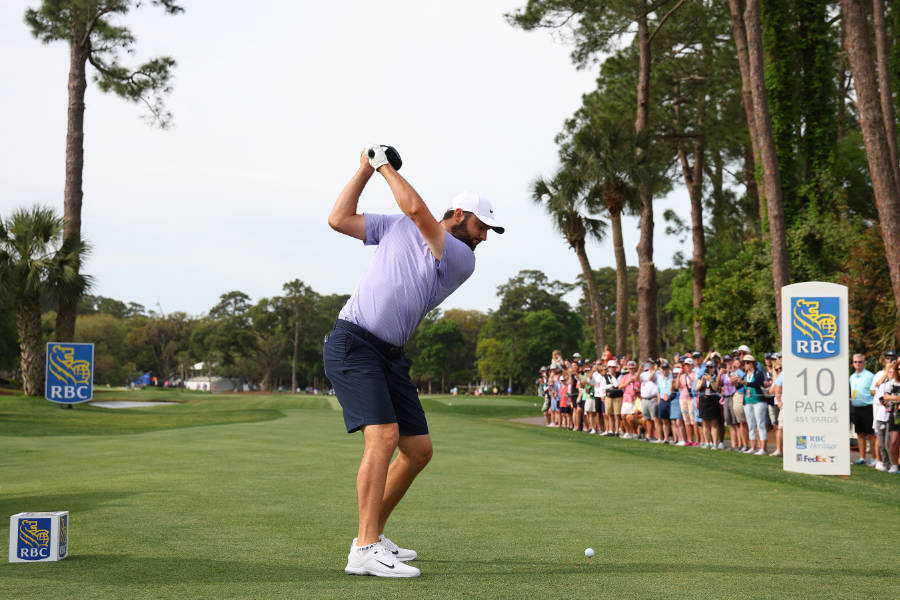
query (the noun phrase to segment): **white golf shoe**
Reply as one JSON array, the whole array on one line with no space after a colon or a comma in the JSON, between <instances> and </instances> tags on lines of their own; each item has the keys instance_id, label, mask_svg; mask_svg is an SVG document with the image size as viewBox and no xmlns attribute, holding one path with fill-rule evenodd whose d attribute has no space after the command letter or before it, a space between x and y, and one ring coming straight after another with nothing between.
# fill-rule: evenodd
<instances>
[{"instance_id":1,"label":"white golf shoe","mask_svg":"<svg viewBox=\"0 0 900 600\"><path fill-rule=\"evenodd\" d=\"M355 539L348 557L348 562L344 572L354 575L371 575L380 577L411 578L420 577L420 569L407 565L396 558L394 554L387 550L381 541L362 548L356 547Z\"/></svg>"},{"instance_id":2,"label":"white golf shoe","mask_svg":"<svg viewBox=\"0 0 900 600\"><path fill-rule=\"evenodd\" d=\"M404 562L416 560L417 556L417 552L411 549L401 548L383 535L379 535L379 539L383 546L399 560Z\"/></svg>"},{"instance_id":3,"label":"white golf shoe","mask_svg":"<svg viewBox=\"0 0 900 600\"><path fill-rule=\"evenodd\" d=\"M415 560L417 557L417 552L411 549L407 549L399 547L393 542L382 534L379 537L379 542L384 546L386 551L390 552L397 559L405 562ZM351 552L357 548L357 538L354 538L351 545Z\"/></svg>"}]
</instances>

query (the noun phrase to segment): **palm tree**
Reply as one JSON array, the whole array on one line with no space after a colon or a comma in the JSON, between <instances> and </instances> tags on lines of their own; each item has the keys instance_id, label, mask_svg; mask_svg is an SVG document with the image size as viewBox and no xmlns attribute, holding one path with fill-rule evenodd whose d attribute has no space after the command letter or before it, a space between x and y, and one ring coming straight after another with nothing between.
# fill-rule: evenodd
<instances>
[{"instance_id":1,"label":"palm tree","mask_svg":"<svg viewBox=\"0 0 900 600\"><path fill-rule=\"evenodd\" d=\"M606 208L611 223L616 272L616 355L623 355L628 351L627 342L629 327L627 266L625 256L622 231L622 213L626 208L633 212L638 204L635 183L647 178L644 166L635 158L636 136L631 125L621 120L596 114L587 116L582 112L571 139L571 152L579 157L584 177L592 181L594 193L589 194L588 209L595 211Z\"/></svg>"},{"instance_id":2,"label":"palm tree","mask_svg":"<svg viewBox=\"0 0 900 600\"><path fill-rule=\"evenodd\" d=\"M79 265L88 252L86 244L76 237L62 242L65 221L48 208L36 206L30 210L18 209L6 220L0 219L0 290L11 298L16 315L16 324L21 356L23 387L26 395L42 395L45 360L45 344L41 326L40 298L42 293L48 294L53 300L78 298L90 287L90 277L78 273Z\"/></svg>"},{"instance_id":3,"label":"palm tree","mask_svg":"<svg viewBox=\"0 0 900 600\"><path fill-rule=\"evenodd\" d=\"M596 282L586 252L586 238L589 236L599 241L603 239L606 225L602 220L583 214L587 199L586 188L583 180L576 171L564 165L550 181L539 177L532 185L532 199L543 207L553 220L554 226L565 238L577 256L587 288L593 319L592 327L596 352L595 357L601 357L604 346L605 316L601 306Z\"/></svg>"}]
</instances>

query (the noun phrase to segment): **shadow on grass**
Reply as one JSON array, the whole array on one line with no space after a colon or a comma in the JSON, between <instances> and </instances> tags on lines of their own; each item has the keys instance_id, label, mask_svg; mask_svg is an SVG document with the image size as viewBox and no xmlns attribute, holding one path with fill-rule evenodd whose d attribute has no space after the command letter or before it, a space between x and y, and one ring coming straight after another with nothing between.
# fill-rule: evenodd
<instances>
[{"instance_id":1,"label":"shadow on grass","mask_svg":"<svg viewBox=\"0 0 900 600\"><path fill-rule=\"evenodd\" d=\"M305 580L323 581L348 578L340 565L326 568L300 564L294 565L234 560L220 560L192 557L141 557L112 554L74 554L60 562L45 564L53 570L36 570L20 564L9 564L2 574L3 578L26 580L51 577L55 583L74 583L92 585L119 585L152 584L167 585L209 583L266 583Z\"/></svg>"},{"instance_id":2,"label":"shadow on grass","mask_svg":"<svg viewBox=\"0 0 900 600\"><path fill-rule=\"evenodd\" d=\"M33 512L63 510L67 510L71 513L85 513L99 507L133 495L129 492L91 492L67 494L55 494L27 496L0 497L0 515L10 515L22 512Z\"/></svg>"},{"instance_id":3,"label":"shadow on grass","mask_svg":"<svg viewBox=\"0 0 900 600\"><path fill-rule=\"evenodd\" d=\"M767 565L739 564L687 564L680 562L609 562L584 560L576 564L542 563L504 559L492 560L421 560L413 563L424 572L428 572L428 565L436 565L437 576L446 575L490 576L499 575L533 575L541 573L552 575L571 573L603 573L613 577L643 576L649 574L674 574L721 575L730 576L751 574L755 575L832 577L836 574L834 567L792 566L775 567ZM895 578L898 571L876 566L872 568L841 568L839 572L843 576L874 578Z\"/></svg>"},{"instance_id":4,"label":"shadow on grass","mask_svg":"<svg viewBox=\"0 0 900 600\"><path fill-rule=\"evenodd\" d=\"M11 564L2 572L4 578L26 580L51 576L54 582L92 585L179 584L263 583L313 581L324 584L347 580L350 576L343 573L341 564L336 563L325 567L299 564L295 565L236 560L176 557L169 558L128 556L112 554L75 555L58 563L46 564L52 572ZM708 576L743 576L747 575L801 577L833 577L834 568L720 564L686 564L679 562L618 562L586 561L576 564L542 563L504 559L493 560L421 560L414 564L423 570L423 578L522 576L531 578L545 574L552 577L569 574L602 573L610 577L629 577L666 574ZM871 579L894 578L896 574L881 568L841 568L840 575Z\"/></svg>"}]
</instances>

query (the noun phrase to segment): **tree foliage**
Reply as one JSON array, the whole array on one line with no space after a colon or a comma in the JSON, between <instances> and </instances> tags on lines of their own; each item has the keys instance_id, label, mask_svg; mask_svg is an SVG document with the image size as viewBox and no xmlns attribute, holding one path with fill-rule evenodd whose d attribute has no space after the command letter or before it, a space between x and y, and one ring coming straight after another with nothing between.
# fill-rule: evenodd
<instances>
[{"instance_id":1,"label":"tree foliage","mask_svg":"<svg viewBox=\"0 0 900 600\"><path fill-rule=\"evenodd\" d=\"M122 57L134 54L135 37L128 27L116 22L117 17L123 17L142 4L141 0L43 0L41 7L26 9L25 20L35 38L46 44L57 41L62 41L77 49L95 70L94 81L103 92L111 92L132 102L141 102L147 107L150 119L165 128L170 125L172 116L165 106L164 98L171 90L171 75L176 62L170 56L156 57L136 66L125 66ZM152 0L151 4L160 7L167 13L173 15L181 13L185 10L172 0Z\"/></svg>"}]
</instances>

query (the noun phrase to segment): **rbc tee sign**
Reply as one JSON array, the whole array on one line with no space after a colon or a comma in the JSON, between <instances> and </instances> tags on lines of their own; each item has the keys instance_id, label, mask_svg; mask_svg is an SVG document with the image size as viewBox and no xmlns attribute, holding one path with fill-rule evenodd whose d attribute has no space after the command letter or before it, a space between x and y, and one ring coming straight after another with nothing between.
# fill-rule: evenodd
<instances>
[{"instance_id":1,"label":"rbc tee sign","mask_svg":"<svg viewBox=\"0 0 900 600\"><path fill-rule=\"evenodd\" d=\"M50 342L47 346L47 359L45 397L49 401L66 404L74 404L88 401L92 399L93 364L93 344L87 343L64 343Z\"/></svg>"},{"instance_id":2,"label":"rbc tee sign","mask_svg":"<svg viewBox=\"0 0 900 600\"><path fill-rule=\"evenodd\" d=\"M784 418L783 435L784 443L783 470L815 474L850 475L848 388L849 384L847 288L841 285L819 282L805 282L782 287L782 340L783 382L782 391Z\"/></svg>"}]
</instances>

